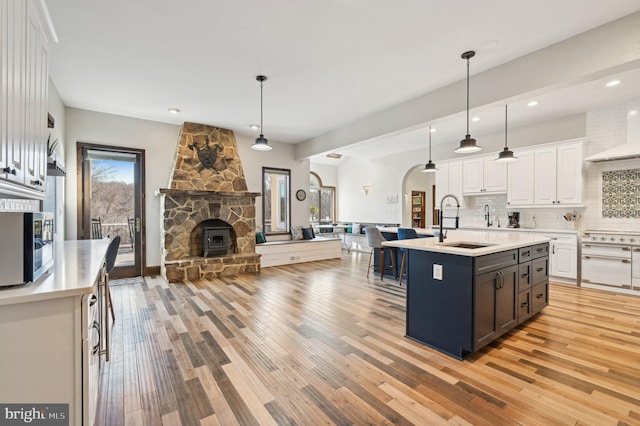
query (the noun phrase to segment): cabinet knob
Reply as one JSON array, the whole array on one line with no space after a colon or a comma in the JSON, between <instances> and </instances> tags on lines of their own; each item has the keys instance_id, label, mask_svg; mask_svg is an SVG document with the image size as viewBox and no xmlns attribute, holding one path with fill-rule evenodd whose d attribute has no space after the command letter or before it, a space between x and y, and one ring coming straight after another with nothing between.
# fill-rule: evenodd
<instances>
[{"instance_id":1,"label":"cabinet knob","mask_svg":"<svg viewBox=\"0 0 640 426\"><path fill-rule=\"evenodd\" d=\"M37 186L42 186L42 182L39 180L32 180L31 183L32 185Z\"/></svg>"},{"instance_id":2,"label":"cabinet knob","mask_svg":"<svg viewBox=\"0 0 640 426\"><path fill-rule=\"evenodd\" d=\"M11 174L15 176L16 175L17 175L16 169L12 169L12 168L8 166L2 169L4 173Z\"/></svg>"}]
</instances>

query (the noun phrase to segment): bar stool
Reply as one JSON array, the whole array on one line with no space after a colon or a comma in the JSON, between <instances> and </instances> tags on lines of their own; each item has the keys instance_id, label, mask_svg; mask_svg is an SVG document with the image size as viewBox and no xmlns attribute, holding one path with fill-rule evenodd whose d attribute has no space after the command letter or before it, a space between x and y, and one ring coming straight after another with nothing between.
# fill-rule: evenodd
<instances>
[{"instance_id":1,"label":"bar stool","mask_svg":"<svg viewBox=\"0 0 640 426\"><path fill-rule=\"evenodd\" d=\"M398 240L413 239L418 238L416 230L411 228L398 228L397 235L398 233ZM400 274L399 279L401 285L404 272L408 250L407 248L399 248L402 253L401 266ZM407 281L408 283L408 276Z\"/></svg>"},{"instance_id":2,"label":"bar stool","mask_svg":"<svg viewBox=\"0 0 640 426\"><path fill-rule=\"evenodd\" d=\"M381 280L383 282L385 265L384 263L385 251L389 249L394 277L396 272L394 253L392 248L382 246L382 242L387 241L382 235L379 229L374 226L365 227L368 244L371 248L367 277L368 279L371 268L372 257L375 249L379 249L380 255L379 265Z\"/></svg>"}]
</instances>

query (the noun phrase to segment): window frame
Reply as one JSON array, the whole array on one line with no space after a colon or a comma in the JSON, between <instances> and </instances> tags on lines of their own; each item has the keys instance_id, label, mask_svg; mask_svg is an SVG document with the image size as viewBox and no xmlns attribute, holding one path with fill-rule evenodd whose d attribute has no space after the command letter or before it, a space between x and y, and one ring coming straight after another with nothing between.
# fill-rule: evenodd
<instances>
[{"instance_id":1,"label":"window frame","mask_svg":"<svg viewBox=\"0 0 640 426\"><path fill-rule=\"evenodd\" d=\"M262 167L262 229L265 235L282 235L289 234L291 229L291 170L287 169L271 167ZM286 182L286 206L284 206L284 213L286 214L285 223L286 230L267 231L267 190L265 177L267 173L282 175L287 177ZM269 217L272 215L269 212Z\"/></svg>"}]
</instances>

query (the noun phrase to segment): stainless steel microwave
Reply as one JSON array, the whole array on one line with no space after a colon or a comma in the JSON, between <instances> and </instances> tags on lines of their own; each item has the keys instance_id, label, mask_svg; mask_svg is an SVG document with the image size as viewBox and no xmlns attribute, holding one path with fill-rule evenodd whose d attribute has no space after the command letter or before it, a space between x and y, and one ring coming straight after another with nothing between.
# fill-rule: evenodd
<instances>
[{"instance_id":1,"label":"stainless steel microwave","mask_svg":"<svg viewBox=\"0 0 640 426\"><path fill-rule=\"evenodd\" d=\"M53 214L44 212L0 212L0 264L0 286L17 285L35 281L53 266L54 259L53 238Z\"/></svg>"}]
</instances>

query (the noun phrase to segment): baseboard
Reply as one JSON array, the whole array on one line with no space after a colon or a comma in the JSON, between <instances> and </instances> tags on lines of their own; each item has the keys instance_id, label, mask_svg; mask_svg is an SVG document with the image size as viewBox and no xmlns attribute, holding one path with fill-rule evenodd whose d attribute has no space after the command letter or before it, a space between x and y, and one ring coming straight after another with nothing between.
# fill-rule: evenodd
<instances>
[{"instance_id":1,"label":"baseboard","mask_svg":"<svg viewBox=\"0 0 640 426\"><path fill-rule=\"evenodd\" d=\"M151 276L160 275L160 266L149 266L151 267L146 267L144 272L144 276Z\"/></svg>"}]
</instances>

